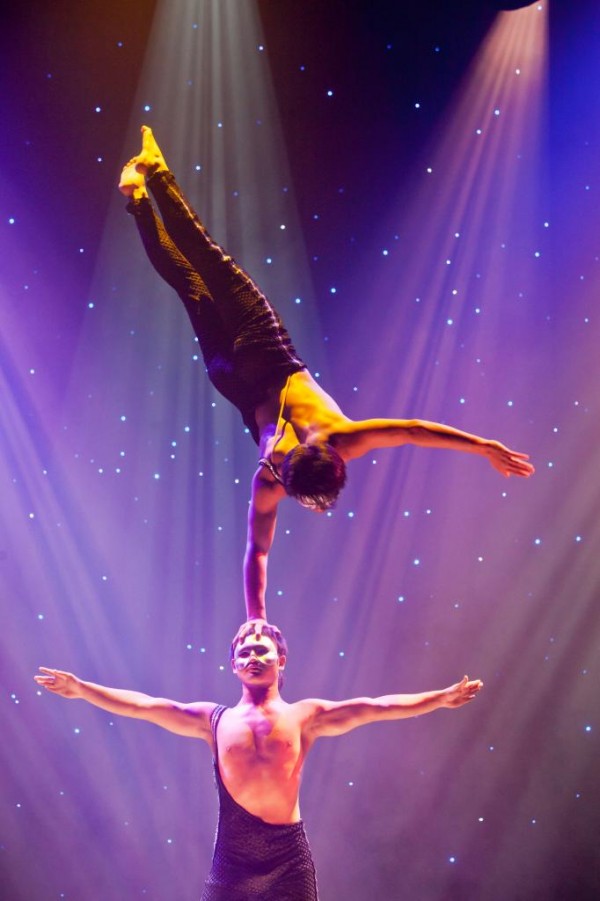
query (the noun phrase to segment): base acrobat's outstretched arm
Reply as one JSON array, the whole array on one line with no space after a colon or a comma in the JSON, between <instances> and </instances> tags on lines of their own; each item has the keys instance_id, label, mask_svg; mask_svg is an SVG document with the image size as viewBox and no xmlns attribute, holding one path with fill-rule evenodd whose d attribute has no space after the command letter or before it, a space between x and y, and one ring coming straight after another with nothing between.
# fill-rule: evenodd
<instances>
[{"instance_id":1,"label":"base acrobat's outstretched arm","mask_svg":"<svg viewBox=\"0 0 600 901\"><path fill-rule=\"evenodd\" d=\"M313 700L311 714L307 719L308 728L313 738L340 735L368 723L407 718L422 715L443 708L456 709L473 700L484 686L480 679L470 679L466 674L460 681L444 689L412 694L387 695L375 698L357 698L341 701Z\"/></svg>"},{"instance_id":2,"label":"base acrobat's outstretched arm","mask_svg":"<svg viewBox=\"0 0 600 901\"><path fill-rule=\"evenodd\" d=\"M167 699L153 697L141 692L112 688L82 680L68 672L46 667L39 667L39 674L34 676L35 682L50 692L69 699L81 699L108 712L121 716L145 720L177 734L209 740L210 734L210 716L216 704L204 702L184 704Z\"/></svg>"}]
</instances>

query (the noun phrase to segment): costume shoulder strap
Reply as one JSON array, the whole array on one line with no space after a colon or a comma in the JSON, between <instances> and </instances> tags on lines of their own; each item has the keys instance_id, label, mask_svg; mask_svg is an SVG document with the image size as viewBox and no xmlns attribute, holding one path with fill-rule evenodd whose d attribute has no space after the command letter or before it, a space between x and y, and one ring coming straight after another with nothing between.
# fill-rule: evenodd
<instances>
[{"instance_id":1,"label":"costume shoulder strap","mask_svg":"<svg viewBox=\"0 0 600 901\"><path fill-rule=\"evenodd\" d=\"M215 750L215 760L217 757L217 738L216 736L218 724L227 707L223 705L217 705L214 709L211 715L210 720L211 731Z\"/></svg>"},{"instance_id":2,"label":"costume shoulder strap","mask_svg":"<svg viewBox=\"0 0 600 901\"><path fill-rule=\"evenodd\" d=\"M266 457L261 457L258 462L259 466L262 466L268 470L277 482L283 485L283 480L277 469L273 463L270 459Z\"/></svg>"}]
</instances>

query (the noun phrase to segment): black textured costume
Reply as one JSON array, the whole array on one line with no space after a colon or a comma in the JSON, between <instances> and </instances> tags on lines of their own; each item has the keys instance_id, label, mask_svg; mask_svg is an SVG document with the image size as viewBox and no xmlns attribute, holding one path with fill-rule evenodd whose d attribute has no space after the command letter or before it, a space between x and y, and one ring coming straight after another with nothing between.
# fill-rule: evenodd
<instances>
[{"instance_id":1,"label":"black textured costume","mask_svg":"<svg viewBox=\"0 0 600 901\"><path fill-rule=\"evenodd\" d=\"M289 336L278 315L247 273L212 239L189 204L169 171L157 171L147 180L162 217L162 222L156 215L149 198L130 200L126 209L133 215L150 261L164 280L176 290L184 304L198 338L209 377L214 387L238 408L256 443L259 437L254 411L267 397L270 388L283 387L288 376L307 367L298 357Z\"/></svg>"},{"instance_id":2,"label":"black textured costume","mask_svg":"<svg viewBox=\"0 0 600 901\"><path fill-rule=\"evenodd\" d=\"M302 822L280 825L270 824L248 812L235 801L224 786L219 771L217 740L217 726L225 707L218 706L212 714L211 723L215 751L214 768L219 800L219 816L211 871L206 881L201 901L301 901L318 901L316 878L312 857Z\"/></svg>"}]
</instances>

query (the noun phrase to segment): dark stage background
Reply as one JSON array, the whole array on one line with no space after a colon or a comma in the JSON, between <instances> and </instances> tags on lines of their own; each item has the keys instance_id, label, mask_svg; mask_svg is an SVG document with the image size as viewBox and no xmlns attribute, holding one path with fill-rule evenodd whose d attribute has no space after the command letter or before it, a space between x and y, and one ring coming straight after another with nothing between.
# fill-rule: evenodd
<instances>
[{"instance_id":1,"label":"dark stage background","mask_svg":"<svg viewBox=\"0 0 600 901\"><path fill-rule=\"evenodd\" d=\"M349 484L333 514L320 517L283 503L270 565L269 614L290 640L285 697L345 697L444 687L467 673L486 682L478 701L459 711L374 726L317 745L306 768L301 807L316 859L322 901L544 901L599 898L600 771L598 766L599 510L600 10L597 2L548 2L501 14L490 3L447 0L172 0L168 2L3 2L0 25L0 665L2 685L0 896L4 901L127 901L193 901L210 865L217 808L209 752L197 743L42 692L31 679L40 664L74 671L83 678L183 700L237 701L237 686L226 661L229 641L243 617L241 570L249 485L258 454L238 415L208 385L193 335L177 299L150 268L116 186L121 166L139 147L139 124L151 124L175 173L215 235L252 274L278 307L309 366L350 417L418 417L450 423L530 453L537 470L533 480L504 480L477 456L419 449L384 450L351 464Z\"/></svg>"}]
</instances>

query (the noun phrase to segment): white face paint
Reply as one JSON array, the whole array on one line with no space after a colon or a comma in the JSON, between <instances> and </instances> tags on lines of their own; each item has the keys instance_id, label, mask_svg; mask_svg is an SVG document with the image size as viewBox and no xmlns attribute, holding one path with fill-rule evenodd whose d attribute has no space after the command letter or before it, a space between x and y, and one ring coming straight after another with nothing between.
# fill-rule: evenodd
<instances>
[{"instance_id":1,"label":"white face paint","mask_svg":"<svg viewBox=\"0 0 600 901\"><path fill-rule=\"evenodd\" d=\"M270 637L252 632L244 637L237 645L234 652L234 663L236 670L241 671L254 667L261 672L264 668L275 666L278 660L278 656L276 644Z\"/></svg>"}]
</instances>

